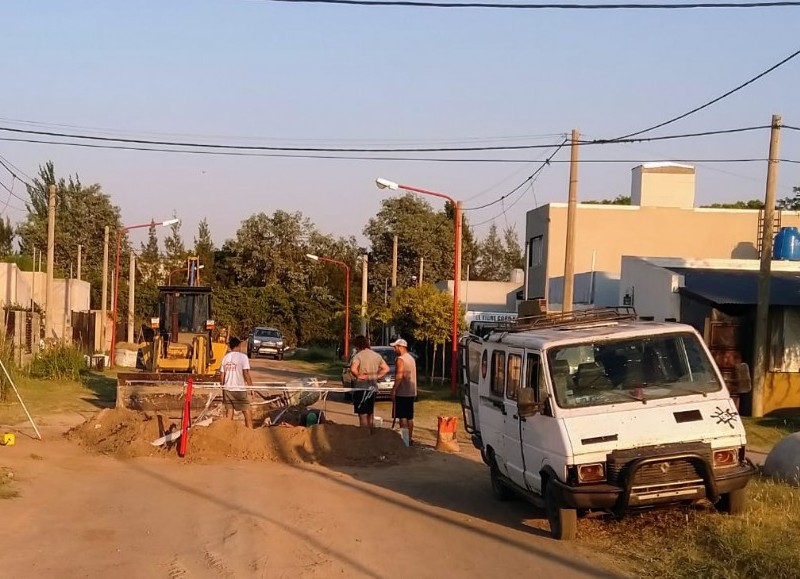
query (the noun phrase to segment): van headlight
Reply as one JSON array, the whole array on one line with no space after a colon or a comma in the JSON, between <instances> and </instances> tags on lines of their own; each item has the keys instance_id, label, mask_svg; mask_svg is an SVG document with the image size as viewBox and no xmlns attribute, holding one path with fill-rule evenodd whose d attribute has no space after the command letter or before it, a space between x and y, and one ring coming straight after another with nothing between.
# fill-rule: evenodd
<instances>
[{"instance_id":1,"label":"van headlight","mask_svg":"<svg viewBox=\"0 0 800 579\"><path fill-rule=\"evenodd\" d=\"M716 450L713 453L713 466L715 469L720 468L727 468L739 465L740 448L736 448L732 448Z\"/></svg>"},{"instance_id":2,"label":"van headlight","mask_svg":"<svg viewBox=\"0 0 800 579\"><path fill-rule=\"evenodd\" d=\"M577 465L576 469L579 483L587 483L600 482L606 480L605 471L605 463L589 463L591 464Z\"/></svg>"}]
</instances>

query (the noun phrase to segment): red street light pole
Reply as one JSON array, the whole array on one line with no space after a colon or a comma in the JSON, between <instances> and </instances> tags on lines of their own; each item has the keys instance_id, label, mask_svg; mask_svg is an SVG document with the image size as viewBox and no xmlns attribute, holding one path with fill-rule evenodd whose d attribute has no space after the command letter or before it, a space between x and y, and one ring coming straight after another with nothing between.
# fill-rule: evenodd
<instances>
[{"instance_id":1,"label":"red street light pole","mask_svg":"<svg viewBox=\"0 0 800 579\"><path fill-rule=\"evenodd\" d=\"M454 269L452 337L451 360L451 391L453 395L457 394L457 374L458 368L457 364L458 342L459 302L459 297L461 270L461 204L450 196L440 193L394 182L380 178L376 180L377 188L395 190L402 189L408 191L442 198L452 203L454 207L454 235L455 239L454 256Z\"/></svg>"},{"instance_id":2,"label":"red street light pole","mask_svg":"<svg viewBox=\"0 0 800 579\"><path fill-rule=\"evenodd\" d=\"M147 228L159 226L168 226L179 222L179 219L171 219L159 223L152 221L151 223L141 224L118 228L118 232L116 250L116 261L114 287L113 302L113 325L110 356L110 366L115 366L115 355L117 320L117 314L120 266L120 257L121 241L123 234L127 231L134 229L147 227Z\"/></svg>"},{"instance_id":3,"label":"red street light pole","mask_svg":"<svg viewBox=\"0 0 800 579\"><path fill-rule=\"evenodd\" d=\"M349 336L350 332L349 315L350 274L350 268L346 263L333 259L310 254L306 254L306 257L314 261L324 261L336 264L344 267L346 273L345 298L345 325L344 348L344 355L346 359L349 355Z\"/></svg>"}]
</instances>

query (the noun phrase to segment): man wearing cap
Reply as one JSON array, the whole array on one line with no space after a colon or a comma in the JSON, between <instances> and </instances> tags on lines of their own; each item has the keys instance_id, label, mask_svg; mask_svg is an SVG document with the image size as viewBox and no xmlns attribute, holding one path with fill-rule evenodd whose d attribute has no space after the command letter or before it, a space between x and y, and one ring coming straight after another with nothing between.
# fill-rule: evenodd
<instances>
[{"instance_id":1,"label":"man wearing cap","mask_svg":"<svg viewBox=\"0 0 800 579\"><path fill-rule=\"evenodd\" d=\"M414 405L417 395L417 376L415 359L409 354L407 341L401 338L391 343L397 353L395 383L391 395L394 402L394 418L398 418L400 422L400 428L407 428L409 436L409 445L413 440L413 429Z\"/></svg>"}]
</instances>

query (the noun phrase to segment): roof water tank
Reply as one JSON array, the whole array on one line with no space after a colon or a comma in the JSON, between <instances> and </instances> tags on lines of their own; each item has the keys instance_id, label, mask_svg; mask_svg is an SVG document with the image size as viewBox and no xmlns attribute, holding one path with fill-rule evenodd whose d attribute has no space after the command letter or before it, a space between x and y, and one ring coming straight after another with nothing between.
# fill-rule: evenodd
<instances>
[{"instance_id":1,"label":"roof water tank","mask_svg":"<svg viewBox=\"0 0 800 579\"><path fill-rule=\"evenodd\" d=\"M800 261L800 233L797 227L782 227L779 231L774 240L773 259L778 260Z\"/></svg>"}]
</instances>

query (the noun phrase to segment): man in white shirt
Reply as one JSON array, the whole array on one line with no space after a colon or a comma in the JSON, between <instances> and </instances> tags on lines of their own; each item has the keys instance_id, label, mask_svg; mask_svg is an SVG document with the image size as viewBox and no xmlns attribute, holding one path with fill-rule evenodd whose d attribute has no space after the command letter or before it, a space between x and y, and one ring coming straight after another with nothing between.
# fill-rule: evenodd
<instances>
[{"instance_id":1,"label":"man in white shirt","mask_svg":"<svg viewBox=\"0 0 800 579\"><path fill-rule=\"evenodd\" d=\"M235 411L240 411L244 413L245 425L249 428L253 428L253 416L246 385L252 386L253 382L251 377L249 360L246 354L241 351L242 341L235 337L231 337L229 341L229 352L225 354L221 362L220 371L222 375L223 395L223 401L226 407L226 417L233 420Z\"/></svg>"}]
</instances>

